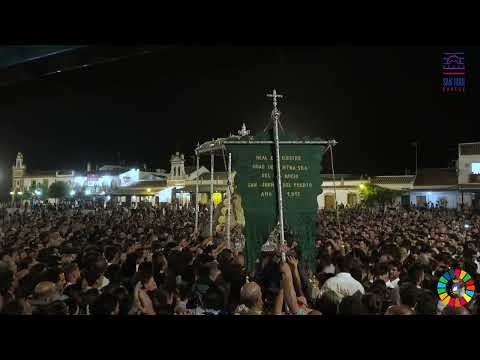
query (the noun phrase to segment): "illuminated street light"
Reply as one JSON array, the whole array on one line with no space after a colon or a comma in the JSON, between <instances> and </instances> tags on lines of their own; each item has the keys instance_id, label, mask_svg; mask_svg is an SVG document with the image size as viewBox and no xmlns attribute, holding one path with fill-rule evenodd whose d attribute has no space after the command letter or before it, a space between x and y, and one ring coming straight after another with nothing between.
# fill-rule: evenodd
<instances>
[{"instance_id":1,"label":"illuminated street light","mask_svg":"<svg viewBox=\"0 0 480 360\"><path fill-rule=\"evenodd\" d=\"M42 194L43 193L39 190L35 190L35 194L38 196L41 196Z\"/></svg>"},{"instance_id":2,"label":"illuminated street light","mask_svg":"<svg viewBox=\"0 0 480 360\"><path fill-rule=\"evenodd\" d=\"M73 196L77 193L73 190L70 191L70 196Z\"/></svg>"},{"instance_id":3,"label":"illuminated street light","mask_svg":"<svg viewBox=\"0 0 480 360\"><path fill-rule=\"evenodd\" d=\"M14 195L14 192L10 192L10 195Z\"/></svg>"},{"instance_id":4,"label":"illuminated street light","mask_svg":"<svg viewBox=\"0 0 480 360\"><path fill-rule=\"evenodd\" d=\"M363 183L359 185L360 189L361 190L365 190L365 186Z\"/></svg>"},{"instance_id":5,"label":"illuminated street light","mask_svg":"<svg viewBox=\"0 0 480 360\"><path fill-rule=\"evenodd\" d=\"M149 188L147 188L147 192L151 192L151 189Z\"/></svg>"},{"instance_id":6,"label":"illuminated street light","mask_svg":"<svg viewBox=\"0 0 480 360\"><path fill-rule=\"evenodd\" d=\"M23 192L18 192L17 194L19 195L23 195Z\"/></svg>"}]
</instances>

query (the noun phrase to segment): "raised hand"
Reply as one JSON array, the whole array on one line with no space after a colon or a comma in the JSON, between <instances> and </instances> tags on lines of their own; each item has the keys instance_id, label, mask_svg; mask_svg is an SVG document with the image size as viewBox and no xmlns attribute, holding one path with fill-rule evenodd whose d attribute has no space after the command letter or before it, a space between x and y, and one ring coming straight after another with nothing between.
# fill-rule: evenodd
<instances>
[{"instance_id":1,"label":"raised hand","mask_svg":"<svg viewBox=\"0 0 480 360\"><path fill-rule=\"evenodd\" d=\"M295 268L297 268L298 264L298 259L296 259L296 258L292 256L288 256L287 259L288 264Z\"/></svg>"}]
</instances>

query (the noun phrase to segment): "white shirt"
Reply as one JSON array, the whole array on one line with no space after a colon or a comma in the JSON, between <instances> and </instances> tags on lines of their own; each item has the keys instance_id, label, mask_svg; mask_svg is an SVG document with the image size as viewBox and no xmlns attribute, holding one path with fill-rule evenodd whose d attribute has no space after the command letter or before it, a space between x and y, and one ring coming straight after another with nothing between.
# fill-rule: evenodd
<instances>
[{"instance_id":1,"label":"white shirt","mask_svg":"<svg viewBox=\"0 0 480 360\"><path fill-rule=\"evenodd\" d=\"M102 276L102 279L101 284L98 290L100 291L105 287L109 285L110 281L104 276Z\"/></svg>"},{"instance_id":2,"label":"white shirt","mask_svg":"<svg viewBox=\"0 0 480 360\"><path fill-rule=\"evenodd\" d=\"M330 290L336 293L341 300L344 297L354 295L358 290L362 294L366 293L361 283L356 280L352 277L350 273L340 272L333 277L327 280L324 284L320 290L320 298L326 290Z\"/></svg>"},{"instance_id":3,"label":"white shirt","mask_svg":"<svg viewBox=\"0 0 480 360\"><path fill-rule=\"evenodd\" d=\"M396 279L392 281L390 279L386 284L387 287L392 289L398 286L399 278L396 278Z\"/></svg>"}]
</instances>

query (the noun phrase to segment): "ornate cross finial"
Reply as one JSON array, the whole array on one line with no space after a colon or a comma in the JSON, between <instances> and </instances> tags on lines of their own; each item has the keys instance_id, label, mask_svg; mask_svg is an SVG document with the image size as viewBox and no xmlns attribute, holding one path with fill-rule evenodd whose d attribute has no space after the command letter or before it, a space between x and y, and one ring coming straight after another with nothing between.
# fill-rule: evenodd
<instances>
[{"instance_id":1,"label":"ornate cross finial","mask_svg":"<svg viewBox=\"0 0 480 360\"><path fill-rule=\"evenodd\" d=\"M279 98L283 98L283 95L277 94L276 90L274 89L272 94L267 94L267 97L272 97L273 99L274 112L275 111L277 111L277 97Z\"/></svg>"},{"instance_id":2,"label":"ornate cross finial","mask_svg":"<svg viewBox=\"0 0 480 360\"><path fill-rule=\"evenodd\" d=\"M277 108L277 98L283 98L283 95L279 94L278 95L275 89L274 89L272 93L273 94L269 94L265 95L268 97L272 97L273 99L273 105L274 107L271 113L272 122L273 121L278 121L280 126L282 129L283 131L283 128L280 122L280 119L281 113ZM265 131L269 128L270 124L267 126L264 131Z\"/></svg>"}]
</instances>

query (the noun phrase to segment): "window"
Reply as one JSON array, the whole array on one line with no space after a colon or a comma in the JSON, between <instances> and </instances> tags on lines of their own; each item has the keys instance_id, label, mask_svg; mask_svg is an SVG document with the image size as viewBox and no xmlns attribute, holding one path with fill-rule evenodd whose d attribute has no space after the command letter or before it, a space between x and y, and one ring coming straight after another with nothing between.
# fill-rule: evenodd
<instances>
[{"instance_id":1,"label":"window","mask_svg":"<svg viewBox=\"0 0 480 360\"><path fill-rule=\"evenodd\" d=\"M472 174L480 174L480 163L473 163L472 162L471 167Z\"/></svg>"},{"instance_id":2,"label":"window","mask_svg":"<svg viewBox=\"0 0 480 360\"><path fill-rule=\"evenodd\" d=\"M402 207L403 206L409 206L410 204L410 195L402 195L401 200Z\"/></svg>"},{"instance_id":3,"label":"window","mask_svg":"<svg viewBox=\"0 0 480 360\"><path fill-rule=\"evenodd\" d=\"M417 207L425 207L426 205L426 196L416 196L416 201Z\"/></svg>"},{"instance_id":4,"label":"window","mask_svg":"<svg viewBox=\"0 0 480 360\"><path fill-rule=\"evenodd\" d=\"M357 194L353 193L349 193L347 196L347 202L349 206L355 206L357 203Z\"/></svg>"}]
</instances>

